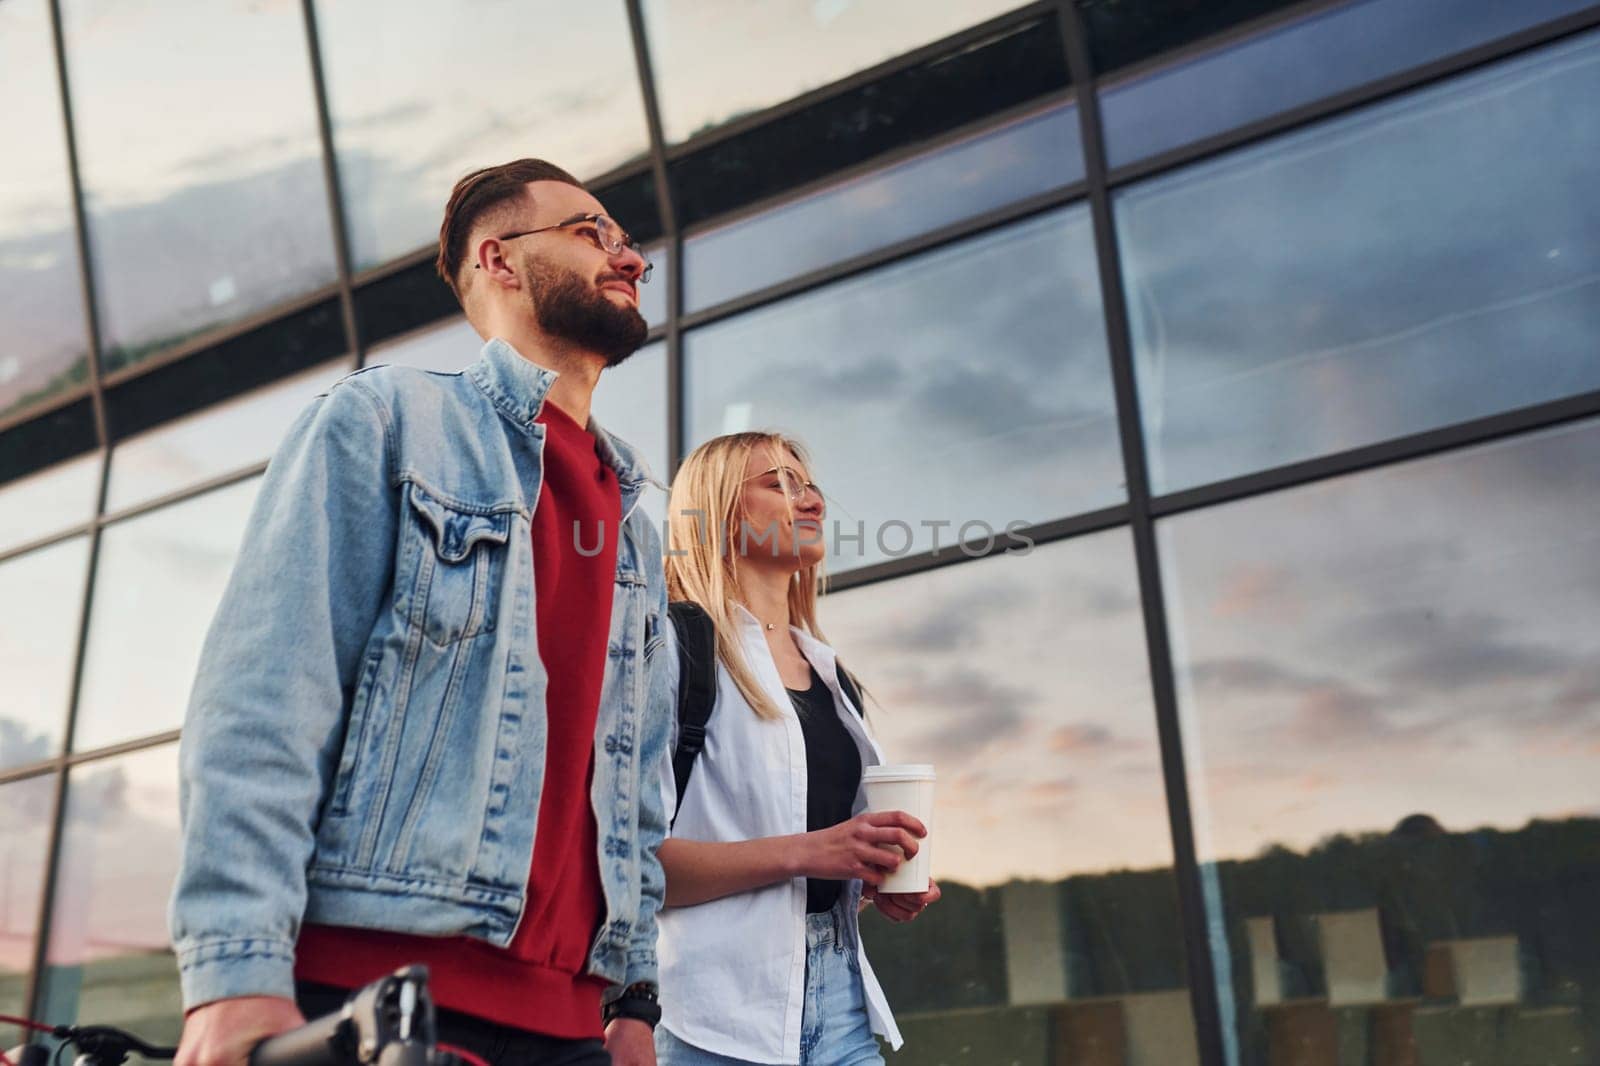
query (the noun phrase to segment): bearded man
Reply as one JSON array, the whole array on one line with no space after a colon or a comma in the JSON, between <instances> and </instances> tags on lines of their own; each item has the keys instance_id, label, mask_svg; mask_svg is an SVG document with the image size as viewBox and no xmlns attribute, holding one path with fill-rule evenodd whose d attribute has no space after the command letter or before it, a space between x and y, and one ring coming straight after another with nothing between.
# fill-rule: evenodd
<instances>
[{"instance_id":1,"label":"bearded man","mask_svg":"<svg viewBox=\"0 0 1600 1066\"><path fill-rule=\"evenodd\" d=\"M183 857L170 911L186 1011L179 1066L241 1066L254 1043L338 1007L350 990L412 961L429 965L441 1039L494 1063L653 1066L656 923L664 882L655 853L665 827L657 780L674 711L662 648L666 602L659 539L637 504L650 476L635 452L589 418L600 375L635 351L647 333L636 293L651 267L626 233L572 175L542 160L525 159L473 172L454 187L441 224L438 268L485 344L477 361L456 375L380 365L348 376L303 412L268 468L232 577L205 644L182 739Z\"/></svg>"}]
</instances>

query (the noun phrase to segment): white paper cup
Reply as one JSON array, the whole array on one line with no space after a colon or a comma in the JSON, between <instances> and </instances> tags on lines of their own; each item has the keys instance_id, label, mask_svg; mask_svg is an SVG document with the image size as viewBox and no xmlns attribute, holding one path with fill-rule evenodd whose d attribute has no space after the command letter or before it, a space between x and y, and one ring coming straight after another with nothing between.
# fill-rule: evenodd
<instances>
[{"instance_id":1,"label":"white paper cup","mask_svg":"<svg viewBox=\"0 0 1600 1066\"><path fill-rule=\"evenodd\" d=\"M872 812L903 811L920 820L928 830L929 836L919 839L919 850L915 856L902 864L877 890L884 893L920 893L928 891L930 872L930 850L935 773L931 764L888 764L865 767L862 782L866 793L867 809Z\"/></svg>"}]
</instances>

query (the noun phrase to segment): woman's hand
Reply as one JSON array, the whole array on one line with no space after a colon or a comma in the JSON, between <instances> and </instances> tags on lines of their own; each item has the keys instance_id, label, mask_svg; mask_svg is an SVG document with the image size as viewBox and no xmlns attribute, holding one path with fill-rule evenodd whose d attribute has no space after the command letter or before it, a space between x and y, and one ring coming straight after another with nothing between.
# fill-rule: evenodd
<instances>
[{"instance_id":1,"label":"woman's hand","mask_svg":"<svg viewBox=\"0 0 1600 1066\"><path fill-rule=\"evenodd\" d=\"M929 905L941 898L942 892L934 880L930 878L928 889L925 893L881 893L870 885L863 890L863 898L871 901L888 920L899 923L914 920Z\"/></svg>"},{"instance_id":2,"label":"woman's hand","mask_svg":"<svg viewBox=\"0 0 1600 1066\"><path fill-rule=\"evenodd\" d=\"M803 834L799 874L809 877L838 880L858 878L875 887L897 869L903 860L916 855L919 846L916 840L926 835L926 828L920 821L903 811L864 812L832 827Z\"/></svg>"}]
</instances>

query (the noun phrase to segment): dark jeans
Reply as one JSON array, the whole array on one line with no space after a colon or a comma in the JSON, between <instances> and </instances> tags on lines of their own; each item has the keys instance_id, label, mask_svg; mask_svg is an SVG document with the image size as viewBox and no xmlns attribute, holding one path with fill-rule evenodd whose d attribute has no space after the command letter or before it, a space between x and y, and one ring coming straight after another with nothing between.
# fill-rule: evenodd
<instances>
[{"instance_id":1,"label":"dark jeans","mask_svg":"<svg viewBox=\"0 0 1600 1066\"><path fill-rule=\"evenodd\" d=\"M455 1011L440 1009L436 1011L438 1042L467 1050L494 1066L611 1066L611 1058L600 1039L566 1039L547 1036L487 1021ZM296 997L299 1007L308 1020L339 1010L349 994L346 990L308 982L297 982Z\"/></svg>"}]
</instances>

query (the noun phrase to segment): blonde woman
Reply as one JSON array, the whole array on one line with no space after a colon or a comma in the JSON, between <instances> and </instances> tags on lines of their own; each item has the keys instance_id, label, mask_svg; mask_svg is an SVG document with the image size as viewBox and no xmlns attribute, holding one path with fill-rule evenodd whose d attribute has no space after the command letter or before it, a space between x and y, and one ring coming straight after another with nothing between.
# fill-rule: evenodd
<instances>
[{"instance_id":1,"label":"blonde woman","mask_svg":"<svg viewBox=\"0 0 1600 1066\"><path fill-rule=\"evenodd\" d=\"M671 496L670 549L665 564L670 598L699 606L714 635L714 698L702 748L688 768L679 803L677 778L662 781L674 824L659 853L666 878L665 908L660 915L661 1019L656 1035L659 1066L731 1066L748 1063L791 1063L812 1066L882 1066L874 1032L899 1048L900 1034L860 945L856 918L865 898L892 921L910 921L940 894L878 895L874 887L916 849L926 828L906 812L864 813L862 767L882 762L882 752L864 728L859 692L822 638L816 615L825 505L800 444L779 434L743 433L715 438L692 452L677 475Z\"/></svg>"}]
</instances>

